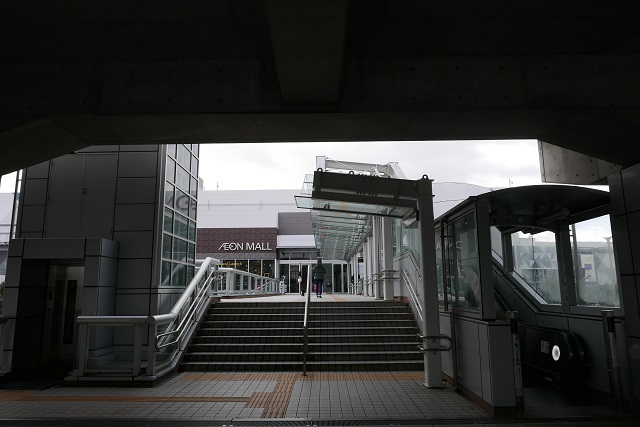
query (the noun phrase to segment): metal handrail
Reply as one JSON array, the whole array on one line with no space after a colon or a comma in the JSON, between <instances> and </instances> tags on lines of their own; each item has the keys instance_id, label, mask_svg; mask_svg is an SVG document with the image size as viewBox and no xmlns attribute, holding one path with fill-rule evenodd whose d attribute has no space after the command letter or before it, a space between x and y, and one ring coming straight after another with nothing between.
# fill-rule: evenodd
<instances>
[{"instance_id":1,"label":"metal handrail","mask_svg":"<svg viewBox=\"0 0 640 427\"><path fill-rule=\"evenodd\" d=\"M195 327L199 318L206 308L210 299L210 286L213 276L213 265L219 265L220 261L208 257L202 264L194 277L170 311L165 314L150 316L81 316L77 317L78 333L78 361L76 375L82 376L88 373L124 373L138 376L142 371L143 336L142 329L146 326L148 335L146 365L146 376L155 376L159 369L168 366L174 366L179 358L179 354L183 351L185 338ZM133 326L135 330L133 348L133 361L130 369L111 368L90 369L86 367L88 352L89 326ZM179 343L165 363L157 364L156 359L157 350ZM169 324L162 333L158 334L158 325ZM171 335L177 336L172 340L164 340Z\"/></svg>"},{"instance_id":2,"label":"metal handrail","mask_svg":"<svg viewBox=\"0 0 640 427\"><path fill-rule=\"evenodd\" d=\"M306 376L307 374L307 365L308 343L308 325L309 311L311 288L310 283L312 274L307 274L307 284L305 296L305 306L303 324L303 375Z\"/></svg>"},{"instance_id":3,"label":"metal handrail","mask_svg":"<svg viewBox=\"0 0 640 427\"><path fill-rule=\"evenodd\" d=\"M406 270L402 269L402 277L408 290L413 303L416 307L416 311L420 319L420 324L424 326L424 321L423 314L422 305L415 289L411 281L411 279Z\"/></svg>"}]
</instances>

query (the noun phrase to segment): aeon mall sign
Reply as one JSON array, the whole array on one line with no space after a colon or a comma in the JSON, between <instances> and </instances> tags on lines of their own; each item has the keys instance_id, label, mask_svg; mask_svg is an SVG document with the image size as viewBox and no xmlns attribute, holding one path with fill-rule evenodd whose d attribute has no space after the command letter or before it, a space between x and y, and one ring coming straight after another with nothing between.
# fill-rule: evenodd
<instances>
[{"instance_id":1,"label":"aeon mall sign","mask_svg":"<svg viewBox=\"0 0 640 427\"><path fill-rule=\"evenodd\" d=\"M270 244L269 242L247 242L243 243L231 242L223 242L218 249L218 251L271 251Z\"/></svg>"}]
</instances>

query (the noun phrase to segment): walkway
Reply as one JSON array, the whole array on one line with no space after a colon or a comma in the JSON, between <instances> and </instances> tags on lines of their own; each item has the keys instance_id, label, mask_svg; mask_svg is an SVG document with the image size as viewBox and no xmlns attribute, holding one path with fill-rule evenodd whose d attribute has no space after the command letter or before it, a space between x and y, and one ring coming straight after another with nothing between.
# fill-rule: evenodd
<instances>
[{"instance_id":1,"label":"walkway","mask_svg":"<svg viewBox=\"0 0 640 427\"><path fill-rule=\"evenodd\" d=\"M424 372L381 372L311 373L306 377L297 372L263 373L201 373L185 372L176 375L154 388L87 387L79 388L39 383L19 383L0 385L0 425L45 426L115 425L124 426L158 425L211 426L270 426L277 425L300 426L381 425L459 425L482 424L537 425L551 423L565 425L635 425L634 420L617 418L606 406L577 404L558 406L543 400L529 402L526 416L518 418L492 417L467 399L450 388L428 389L423 386ZM333 303L351 300L372 300L371 297L326 294L321 300L312 295L312 303ZM255 298L251 301L301 301L303 297L296 295ZM229 299L221 303L232 303L244 299Z\"/></svg>"}]
</instances>

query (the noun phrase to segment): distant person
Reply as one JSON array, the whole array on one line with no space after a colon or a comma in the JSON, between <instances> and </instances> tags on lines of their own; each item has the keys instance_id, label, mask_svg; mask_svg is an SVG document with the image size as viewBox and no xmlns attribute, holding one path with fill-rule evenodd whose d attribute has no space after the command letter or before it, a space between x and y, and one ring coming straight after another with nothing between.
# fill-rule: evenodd
<instances>
[{"instance_id":1,"label":"distant person","mask_svg":"<svg viewBox=\"0 0 640 427\"><path fill-rule=\"evenodd\" d=\"M300 293L303 297L305 295L307 283L307 276L306 271L303 271L298 274L298 280Z\"/></svg>"},{"instance_id":2,"label":"distant person","mask_svg":"<svg viewBox=\"0 0 640 427\"><path fill-rule=\"evenodd\" d=\"M324 280L326 273L326 269L322 263L322 259L318 259L316 265L313 269L313 277L315 285L316 296L319 298L322 298L322 289Z\"/></svg>"}]
</instances>

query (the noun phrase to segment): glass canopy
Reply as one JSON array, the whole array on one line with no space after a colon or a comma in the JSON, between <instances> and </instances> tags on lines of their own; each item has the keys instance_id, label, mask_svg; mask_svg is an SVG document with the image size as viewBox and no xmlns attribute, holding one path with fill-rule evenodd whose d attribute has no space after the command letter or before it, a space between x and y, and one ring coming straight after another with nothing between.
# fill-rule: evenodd
<instances>
[{"instance_id":1,"label":"glass canopy","mask_svg":"<svg viewBox=\"0 0 640 427\"><path fill-rule=\"evenodd\" d=\"M347 260L354 255L361 244L372 231L372 216L383 216L404 219L415 216L416 206L414 194L400 194L403 187L399 181L408 182L403 180L389 178L368 180L361 175L328 173L319 171L312 175L306 175L302 195L295 197L297 208L311 209L314 234L319 256L325 259ZM391 188L401 190L396 192L388 190L390 184L395 184Z\"/></svg>"}]
</instances>

